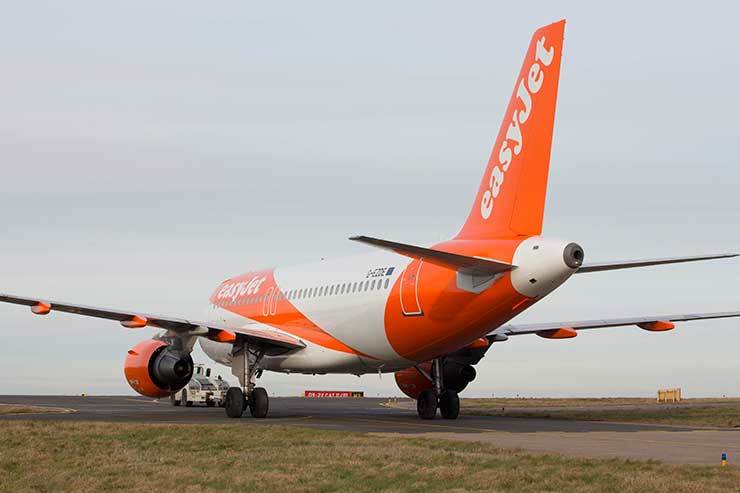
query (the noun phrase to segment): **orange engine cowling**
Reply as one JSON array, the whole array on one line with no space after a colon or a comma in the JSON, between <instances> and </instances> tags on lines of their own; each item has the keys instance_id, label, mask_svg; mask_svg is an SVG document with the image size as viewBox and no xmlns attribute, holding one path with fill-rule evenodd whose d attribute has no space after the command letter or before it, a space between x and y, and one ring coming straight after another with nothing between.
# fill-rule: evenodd
<instances>
[{"instance_id":1,"label":"orange engine cowling","mask_svg":"<svg viewBox=\"0 0 740 493\"><path fill-rule=\"evenodd\" d=\"M414 367L412 367L396 372L394 374L397 385L402 392L413 399L417 399L420 393L425 390L432 390L433 386L431 382ZM423 363L419 365L427 374L431 374L431 363Z\"/></svg>"},{"instance_id":2,"label":"orange engine cowling","mask_svg":"<svg viewBox=\"0 0 740 493\"><path fill-rule=\"evenodd\" d=\"M194 368L192 359L189 353L173 349L166 343L154 339L141 342L128 351L124 366L124 372L128 383L138 393L148 397L157 398L167 397L184 387L192 377Z\"/></svg>"}]
</instances>

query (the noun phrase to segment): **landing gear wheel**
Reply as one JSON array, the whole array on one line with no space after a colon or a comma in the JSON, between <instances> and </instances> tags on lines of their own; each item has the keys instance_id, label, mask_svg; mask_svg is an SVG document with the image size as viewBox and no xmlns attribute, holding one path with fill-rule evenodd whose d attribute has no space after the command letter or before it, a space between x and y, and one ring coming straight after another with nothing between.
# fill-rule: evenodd
<instances>
[{"instance_id":1,"label":"landing gear wheel","mask_svg":"<svg viewBox=\"0 0 740 493\"><path fill-rule=\"evenodd\" d=\"M460 404L459 397L457 392L450 390L444 390L441 394L439 400L439 405L441 416L445 419L455 419L459 416Z\"/></svg>"},{"instance_id":2,"label":"landing gear wheel","mask_svg":"<svg viewBox=\"0 0 740 493\"><path fill-rule=\"evenodd\" d=\"M251 415L256 418L264 418L267 416L269 408L269 400L268 395L265 389L261 387L256 387L252 392L251 398L249 401L249 407Z\"/></svg>"},{"instance_id":3,"label":"landing gear wheel","mask_svg":"<svg viewBox=\"0 0 740 493\"><path fill-rule=\"evenodd\" d=\"M180 401L176 399L174 394L173 394L170 399L171 399L171 404L174 406L178 406L180 405Z\"/></svg>"},{"instance_id":4,"label":"landing gear wheel","mask_svg":"<svg viewBox=\"0 0 740 493\"><path fill-rule=\"evenodd\" d=\"M244 400L243 394L240 388L236 387L230 387L227 392L225 402L225 407L226 415L231 418L237 418L241 417L244 410L243 404Z\"/></svg>"},{"instance_id":5,"label":"landing gear wheel","mask_svg":"<svg viewBox=\"0 0 740 493\"><path fill-rule=\"evenodd\" d=\"M432 390L424 390L419 395L417 399L417 411L420 418L423 419L430 420L435 418L437 410L437 398L435 394Z\"/></svg>"}]
</instances>

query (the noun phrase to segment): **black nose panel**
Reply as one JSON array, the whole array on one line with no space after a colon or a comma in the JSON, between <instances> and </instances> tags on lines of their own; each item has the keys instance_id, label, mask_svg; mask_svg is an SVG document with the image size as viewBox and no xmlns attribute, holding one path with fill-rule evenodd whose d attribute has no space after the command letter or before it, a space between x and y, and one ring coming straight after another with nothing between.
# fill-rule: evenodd
<instances>
[{"instance_id":1,"label":"black nose panel","mask_svg":"<svg viewBox=\"0 0 740 493\"><path fill-rule=\"evenodd\" d=\"M569 267L574 269L579 267L583 264L584 256L584 252L582 248L576 243L569 243L565 248L563 253L563 257L565 264Z\"/></svg>"}]
</instances>

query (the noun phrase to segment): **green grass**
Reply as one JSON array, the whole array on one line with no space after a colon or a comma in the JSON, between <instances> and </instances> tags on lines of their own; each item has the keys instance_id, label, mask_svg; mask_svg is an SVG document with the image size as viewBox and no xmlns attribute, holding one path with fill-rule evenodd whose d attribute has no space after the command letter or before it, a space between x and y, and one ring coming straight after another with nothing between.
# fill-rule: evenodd
<instances>
[{"instance_id":1,"label":"green grass","mask_svg":"<svg viewBox=\"0 0 740 493\"><path fill-rule=\"evenodd\" d=\"M465 399L461 401L463 414L534 418L578 420L611 421L722 427L740 427L740 399L688 399L679 404L657 404L651 399L628 398L590 399Z\"/></svg>"},{"instance_id":2,"label":"green grass","mask_svg":"<svg viewBox=\"0 0 740 493\"><path fill-rule=\"evenodd\" d=\"M328 491L379 491L420 492L481 491L658 492L688 492L737 491L740 480L740 467L682 466L617 459L585 459L551 455L538 455L498 449L491 445L427 439L371 436L363 434L237 423L226 425L160 425L38 421L2 421L0 427L0 491L26 492L37 491L235 491L266 490L298 492Z\"/></svg>"}]
</instances>

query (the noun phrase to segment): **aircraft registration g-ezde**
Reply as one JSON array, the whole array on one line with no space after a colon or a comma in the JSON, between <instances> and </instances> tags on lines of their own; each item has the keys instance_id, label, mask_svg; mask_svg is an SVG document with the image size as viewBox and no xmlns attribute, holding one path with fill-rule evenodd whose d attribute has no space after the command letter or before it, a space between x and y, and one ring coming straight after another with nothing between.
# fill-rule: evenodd
<instances>
[{"instance_id":1,"label":"aircraft registration g-ezde","mask_svg":"<svg viewBox=\"0 0 740 493\"><path fill-rule=\"evenodd\" d=\"M514 336L532 334L551 339L575 337L579 330L635 325L650 332L674 329L674 322L740 316L740 312L684 314L530 324L508 323L576 274L735 256L728 254L584 264L584 250L576 243L541 236L565 23L564 19L536 30L528 48L490 158L466 221L455 237L427 248L363 236L350 238L381 250L368 255L289 267L253 271L225 280L212 292L204 321L56 302L43 298L0 295L0 301L29 306L34 314L43 315L56 311L114 320L131 329L152 327L164 330L127 351L124 370L127 381L136 392L154 398L168 397L185 386L193 374L192 350L196 341L214 361L231 367L241 386L228 389L225 406L228 417L240 417L247 408L255 418L265 418L269 405L267 392L255 382L266 371L313 374L394 372L401 391L417 400L418 415L425 419L435 418L438 408L442 417L454 420L459 414L459 394L476 376L475 366L491 346Z\"/></svg>"}]
</instances>

